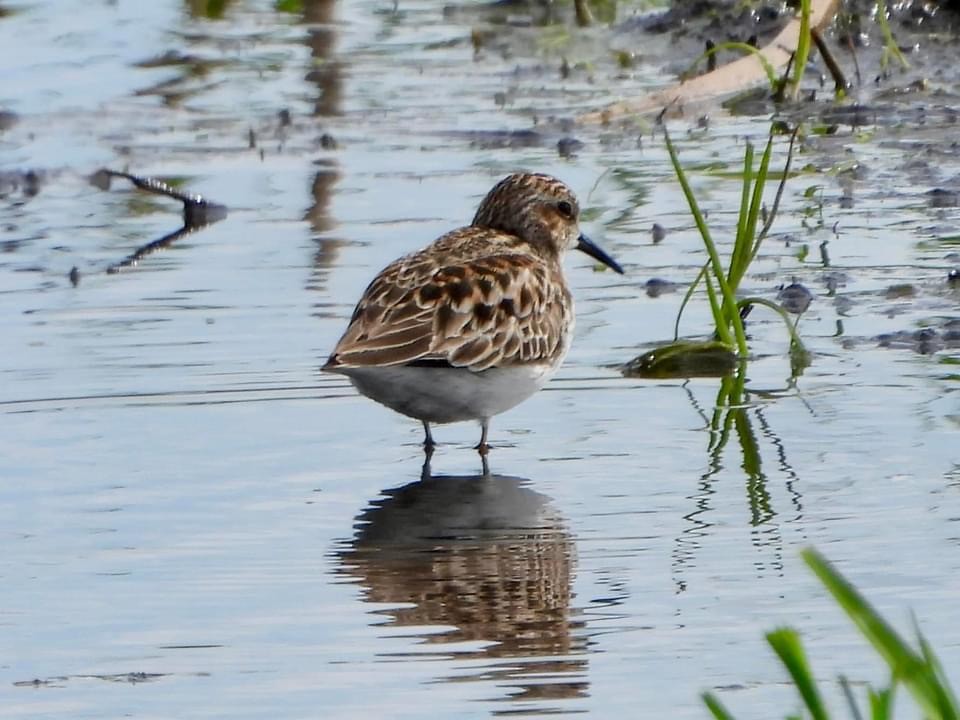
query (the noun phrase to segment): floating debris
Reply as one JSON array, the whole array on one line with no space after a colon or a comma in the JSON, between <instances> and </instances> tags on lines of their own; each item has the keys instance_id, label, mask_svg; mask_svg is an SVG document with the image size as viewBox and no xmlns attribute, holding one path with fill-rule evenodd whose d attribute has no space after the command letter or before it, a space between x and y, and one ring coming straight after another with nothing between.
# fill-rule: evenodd
<instances>
[{"instance_id":1,"label":"floating debris","mask_svg":"<svg viewBox=\"0 0 960 720\"><path fill-rule=\"evenodd\" d=\"M665 228L658 223L653 223L651 230L651 234L654 245L661 242L666 238L667 232Z\"/></svg>"},{"instance_id":2,"label":"floating debris","mask_svg":"<svg viewBox=\"0 0 960 720\"><path fill-rule=\"evenodd\" d=\"M891 333L885 333L877 336L879 347L897 349L909 349L924 355L930 355L945 348L944 338L933 328L925 328L915 331L899 331Z\"/></svg>"},{"instance_id":3,"label":"floating debris","mask_svg":"<svg viewBox=\"0 0 960 720\"><path fill-rule=\"evenodd\" d=\"M884 297L887 299L907 299L915 297L918 293L916 286L909 283L902 283L889 286L884 292Z\"/></svg>"},{"instance_id":4,"label":"floating debris","mask_svg":"<svg viewBox=\"0 0 960 720\"><path fill-rule=\"evenodd\" d=\"M806 287L799 283L792 283L788 285L780 288L777 298L784 310L789 313L799 315L805 312L809 308L814 296Z\"/></svg>"},{"instance_id":5,"label":"floating debris","mask_svg":"<svg viewBox=\"0 0 960 720\"><path fill-rule=\"evenodd\" d=\"M648 297L655 298L664 294L674 292L677 286L674 282L658 278L652 278L646 282L644 288Z\"/></svg>"},{"instance_id":6,"label":"floating debris","mask_svg":"<svg viewBox=\"0 0 960 720\"><path fill-rule=\"evenodd\" d=\"M697 342L681 341L649 351L625 364L620 369L624 376L660 379L698 377L724 377L733 372L737 363L737 356L729 347L718 341Z\"/></svg>"},{"instance_id":7,"label":"floating debris","mask_svg":"<svg viewBox=\"0 0 960 720\"><path fill-rule=\"evenodd\" d=\"M576 153L584 147L584 143L581 141L571 137L564 137L559 140L557 144L557 150L560 157L567 159L574 157Z\"/></svg>"},{"instance_id":8,"label":"floating debris","mask_svg":"<svg viewBox=\"0 0 960 720\"><path fill-rule=\"evenodd\" d=\"M960 206L960 192L954 190L950 190L942 188L935 188L925 193L929 199L931 207L936 208L951 208Z\"/></svg>"}]
</instances>

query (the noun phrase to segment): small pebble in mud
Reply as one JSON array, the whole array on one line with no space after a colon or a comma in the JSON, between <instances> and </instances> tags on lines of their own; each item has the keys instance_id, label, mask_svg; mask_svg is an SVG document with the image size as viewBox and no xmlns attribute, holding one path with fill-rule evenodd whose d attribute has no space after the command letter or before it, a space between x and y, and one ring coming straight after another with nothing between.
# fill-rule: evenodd
<instances>
[{"instance_id":1,"label":"small pebble in mud","mask_svg":"<svg viewBox=\"0 0 960 720\"><path fill-rule=\"evenodd\" d=\"M836 271L827 272L823 277L823 282L827 290L828 295L834 296L839 288L846 285L848 279L846 274Z\"/></svg>"},{"instance_id":2,"label":"small pebble in mud","mask_svg":"<svg viewBox=\"0 0 960 720\"><path fill-rule=\"evenodd\" d=\"M80 274L78 268L75 266L73 266L68 275L68 277L73 287L78 287L80 279Z\"/></svg>"},{"instance_id":3,"label":"small pebble in mud","mask_svg":"<svg viewBox=\"0 0 960 720\"><path fill-rule=\"evenodd\" d=\"M483 48L486 41L485 35L478 28L473 28L471 31L471 42L475 56L479 56Z\"/></svg>"},{"instance_id":4,"label":"small pebble in mud","mask_svg":"<svg viewBox=\"0 0 960 720\"><path fill-rule=\"evenodd\" d=\"M956 288L960 289L960 269L954 269L948 272L947 281L948 285L952 288Z\"/></svg>"},{"instance_id":5,"label":"small pebble in mud","mask_svg":"<svg viewBox=\"0 0 960 720\"><path fill-rule=\"evenodd\" d=\"M6 110L0 110L0 132L4 131L11 128L18 122L19 118L14 112Z\"/></svg>"},{"instance_id":6,"label":"small pebble in mud","mask_svg":"<svg viewBox=\"0 0 960 720\"><path fill-rule=\"evenodd\" d=\"M813 299L813 295L806 287L799 283L791 283L791 284L781 288L778 293L778 298L784 310L790 313L799 315L807 310Z\"/></svg>"},{"instance_id":7,"label":"small pebble in mud","mask_svg":"<svg viewBox=\"0 0 960 720\"><path fill-rule=\"evenodd\" d=\"M925 193L929 199L931 207L936 208L944 208L957 207L960 203L960 195L957 191L940 188L936 188Z\"/></svg>"},{"instance_id":8,"label":"small pebble in mud","mask_svg":"<svg viewBox=\"0 0 960 720\"><path fill-rule=\"evenodd\" d=\"M645 283L645 291L648 297L655 298L666 293L673 292L677 284L658 278L652 278Z\"/></svg>"},{"instance_id":9,"label":"small pebble in mud","mask_svg":"<svg viewBox=\"0 0 960 720\"><path fill-rule=\"evenodd\" d=\"M656 244L662 242L665 238L667 234L666 230L663 226L658 223L653 223L651 230L652 241Z\"/></svg>"},{"instance_id":10,"label":"small pebble in mud","mask_svg":"<svg viewBox=\"0 0 960 720\"><path fill-rule=\"evenodd\" d=\"M943 339L934 328L925 328L912 332L905 330L882 334L876 338L880 347L896 349L909 349L921 354L929 355L943 349L945 344Z\"/></svg>"},{"instance_id":11,"label":"small pebble in mud","mask_svg":"<svg viewBox=\"0 0 960 720\"><path fill-rule=\"evenodd\" d=\"M915 297L917 294L917 290L915 286L909 283L904 283L900 284L896 284L889 286L885 291L883 296L887 299L906 299Z\"/></svg>"},{"instance_id":12,"label":"small pebble in mud","mask_svg":"<svg viewBox=\"0 0 960 720\"><path fill-rule=\"evenodd\" d=\"M630 51L620 50L615 53L617 63L621 69L628 69L634 67L635 63L635 56Z\"/></svg>"},{"instance_id":13,"label":"small pebble in mud","mask_svg":"<svg viewBox=\"0 0 960 720\"><path fill-rule=\"evenodd\" d=\"M914 333L915 345L916 351L921 354L932 354L944 348L944 343L937 331L931 328L924 328Z\"/></svg>"},{"instance_id":14,"label":"small pebble in mud","mask_svg":"<svg viewBox=\"0 0 960 720\"><path fill-rule=\"evenodd\" d=\"M557 150L560 157L568 159L574 157L576 153L584 147L584 143L583 142L571 137L564 137L559 140L557 144Z\"/></svg>"},{"instance_id":15,"label":"small pebble in mud","mask_svg":"<svg viewBox=\"0 0 960 720\"><path fill-rule=\"evenodd\" d=\"M716 54L712 52L716 46L712 39L707 39L705 43L705 51L710 54L707 57L707 72L713 72L717 66Z\"/></svg>"}]
</instances>

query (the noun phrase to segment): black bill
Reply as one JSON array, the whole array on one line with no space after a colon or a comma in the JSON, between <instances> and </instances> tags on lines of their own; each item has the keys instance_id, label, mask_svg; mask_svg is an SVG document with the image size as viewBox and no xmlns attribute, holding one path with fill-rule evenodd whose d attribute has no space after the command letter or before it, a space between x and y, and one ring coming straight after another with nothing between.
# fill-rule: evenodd
<instances>
[{"instance_id":1,"label":"black bill","mask_svg":"<svg viewBox=\"0 0 960 720\"><path fill-rule=\"evenodd\" d=\"M622 267L608 254L585 235L580 234L576 248L607 266L619 274L624 274Z\"/></svg>"}]
</instances>

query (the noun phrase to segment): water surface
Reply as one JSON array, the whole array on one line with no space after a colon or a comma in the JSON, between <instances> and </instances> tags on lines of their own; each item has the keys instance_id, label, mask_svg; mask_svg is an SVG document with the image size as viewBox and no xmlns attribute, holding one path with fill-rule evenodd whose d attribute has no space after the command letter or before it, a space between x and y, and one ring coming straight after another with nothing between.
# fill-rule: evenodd
<instances>
[{"instance_id":1,"label":"water surface","mask_svg":"<svg viewBox=\"0 0 960 720\"><path fill-rule=\"evenodd\" d=\"M753 316L747 431L718 449L708 427L720 381L623 379L616 366L671 336L683 291L648 297L648 279L689 283L704 259L660 139L642 122L635 129L580 127L561 121L620 94L668 82L658 62L623 71L598 27L572 38L519 16L502 26L475 6L444 13L435 2L313 1L288 14L266 2L198 3L79 3L14 4L0 22L1 107L19 118L0 134L0 169L40 173L36 194L17 186L1 196L0 533L0 717L472 717L590 713L597 716L704 718L697 694L711 688L742 718L770 718L797 707L762 633L787 622L803 631L819 677L884 682L885 674L797 558L800 548L816 544L904 629L912 607L955 678L960 662L954 607L960 587L957 349L947 341L924 355L910 341L884 348L878 336L930 328L947 338L960 301L945 279L957 265L957 205L933 202L929 190L954 187L960 168L942 112L922 125L908 121L917 100L903 100L904 121L811 138L797 161L817 169L789 185L781 220L746 282L746 292L775 299L779 285L802 281L815 297L800 326L814 362L792 380L780 321L758 309ZM369 277L390 260L469 220L481 195L516 167L555 173L575 188L588 212L587 230L627 267L626 278L595 271L584 257L567 260L578 309L577 337L567 363L547 389L492 424L491 476L482 478L471 424L439 427L432 469L423 469L419 426L357 396L343 379L318 373ZM105 268L181 225L179 204L117 183L104 192L86 180L100 166L166 178L229 207L229 216L112 275ZM762 142L767 120L717 115L705 130L692 118L672 126L686 162L735 169L746 137ZM699 171L692 178L725 244L740 188L737 179ZM710 322L702 299L687 309L681 331L703 336ZM757 444L760 466L744 462L744 436ZM584 143L572 158L557 153L563 137ZM493 37L475 54L470 31L480 28ZM654 221L669 230L663 243L650 240Z\"/></svg>"}]
</instances>

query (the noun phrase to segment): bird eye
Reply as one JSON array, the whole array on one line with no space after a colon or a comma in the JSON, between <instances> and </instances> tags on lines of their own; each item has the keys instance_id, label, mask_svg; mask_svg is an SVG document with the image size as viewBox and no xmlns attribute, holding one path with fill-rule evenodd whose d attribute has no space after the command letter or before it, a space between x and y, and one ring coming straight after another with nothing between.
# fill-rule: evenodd
<instances>
[{"instance_id":1,"label":"bird eye","mask_svg":"<svg viewBox=\"0 0 960 720\"><path fill-rule=\"evenodd\" d=\"M559 202L556 207L559 213L565 217L569 219L573 219L574 213L573 208L570 202L564 200Z\"/></svg>"}]
</instances>

